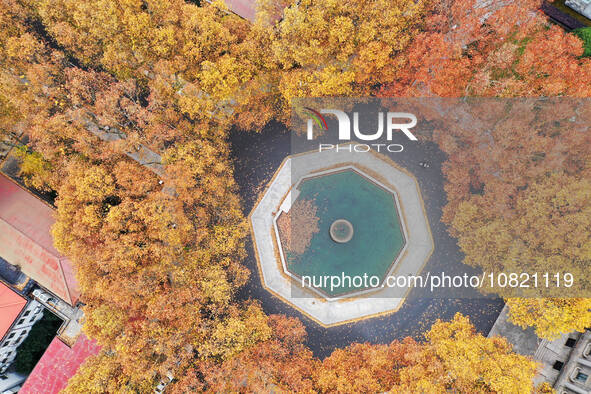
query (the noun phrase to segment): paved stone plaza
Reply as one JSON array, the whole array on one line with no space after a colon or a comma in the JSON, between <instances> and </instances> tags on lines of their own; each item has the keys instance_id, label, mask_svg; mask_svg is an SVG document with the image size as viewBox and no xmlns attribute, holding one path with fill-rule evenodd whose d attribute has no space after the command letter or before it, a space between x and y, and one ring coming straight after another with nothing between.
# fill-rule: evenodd
<instances>
[{"instance_id":1,"label":"paved stone plaza","mask_svg":"<svg viewBox=\"0 0 591 394\"><path fill-rule=\"evenodd\" d=\"M591 0L566 0L564 5L566 5L582 15L588 18L591 18Z\"/></svg>"},{"instance_id":2,"label":"paved stone plaza","mask_svg":"<svg viewBox=\"0 0 591 394\"><path fill-rule=\"evenodd\" d=\"M395 191L405 227L406 247L387 275L403 276L419 274L433 252L434 246L420 191L414 176L385 157L376 153L352 153L345 151L326 151L322 152L309 152L287 157L276 172L270 183L251 213L250 219L259 271L264 287L278 297L323 326L331 326L397 311L405 300L399 289L389 287L377 288L366 294L346 296L333 299L322 296L308 288L304 288L283 270L284 266L281 260L282 255L276 235L274 220L282 212L288 212L298 193L292 193L294 186L303 178L315 174L347 168L353 168L370 176L383 187Z\"/></svg>"}]
</instances>

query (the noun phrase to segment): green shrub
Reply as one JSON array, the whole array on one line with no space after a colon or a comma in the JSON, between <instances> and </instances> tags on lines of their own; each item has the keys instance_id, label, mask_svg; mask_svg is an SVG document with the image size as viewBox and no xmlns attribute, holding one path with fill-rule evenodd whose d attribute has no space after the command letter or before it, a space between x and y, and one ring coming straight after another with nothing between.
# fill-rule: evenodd
<instances>
[{"instance_id":1,"label":"green shrub","mask_svg":"<svg viewBox=\"0 0 591 394\"><path fill-rule=\"evenodd\" d=\"M591 55L591 27L586 27L582 28L575 29L571 32L574 34L582 40L584 49L583 57L590 57Z\"/></svg>"}]
</instances>

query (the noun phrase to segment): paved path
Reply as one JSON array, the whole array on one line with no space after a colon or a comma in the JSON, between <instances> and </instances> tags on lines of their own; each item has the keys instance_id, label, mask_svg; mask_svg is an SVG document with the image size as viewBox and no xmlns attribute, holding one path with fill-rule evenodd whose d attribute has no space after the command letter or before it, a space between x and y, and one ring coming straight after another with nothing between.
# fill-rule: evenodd
<instances>
[{"instance_id":1,"label":"paved path","mask_svg":"<svg viewBox=\"0 0 591 394\"><path fill-rule=\"evenodd\" d=\"M424 217L421 198L414 179L380 156L369 153L357 153L332 151L310 152L290 156L276 173L275 177L252 213L250 218L258 256L266 287L282 297L286 301L323 325L334 325L396 310L402 305L406 291L402 288L388 287L380 288L362 296L336 297L327 301L321 296L314 297L306 290L294 283L295 278L288 279L283 254L281 254L283 271L279 269L277 258L278 252L273 240L277 233L274 222L278 206L282 210L287 211L292 198L296 198L289 192L293 184L300 181L304 177L325 172L327 168L333 168L328 172L353 167L358 171L372 170L382 180L372 179L372 181L394 194L401 213L406 242L403 250L391 269L389 274L400 276L419 274L433 249L429 227ZM362 173L367 178L370 174Z\"/></svg>"},{"instance_id":2,"label":"paved path","mask_svg":"<svg viewBox=\"0 0 591 394\"><path fill-rule=\"evenodd\" d=\"M252 242L247 242L247 249L249 254L244 263L251 271L251 278L239 294L240 299L250 297L260 300L266 313L279 313L299 317L306 326L308 334L308 344L318 357L328 356L332 350L356 342L384 343L410 336L420 339L421 333L428 329L436 319L451 319L457 311L470 316L478 331L487 334L503 307L503 301L497 298L486 298L474 294L465 294L460 298L453 294L438 294L436 298L429 294L421 294L415 289L399 311L393 314L331 328L324 328L273 296L262 287L253 253ZM448 235L446 228L440 221L442 207L446 202L440 165L446 156L431 142L411 145L402 140L392 142L405 144L405 152L393 154L389 157L413 173L419 182L436 247L434 253L425 269L433 272L443 270L450 275L477 272L461 263L462 257L455 240ZM271 123L260 133L233 131L230 137L235 161L235 174L243 201L243 208L246 215L252 210L255 201L285 157L290 154L290 139L283 125ZM431 162L430 168L421 168L418 163L426 158Z\"/></svg>"}]
</instances>

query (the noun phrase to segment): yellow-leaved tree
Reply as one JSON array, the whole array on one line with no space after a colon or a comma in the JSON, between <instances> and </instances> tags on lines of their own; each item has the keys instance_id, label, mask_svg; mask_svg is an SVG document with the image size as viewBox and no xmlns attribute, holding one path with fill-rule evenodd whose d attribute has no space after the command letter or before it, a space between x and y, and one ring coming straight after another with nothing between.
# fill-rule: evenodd
<instances>
[{"instance_id":1,"label":"yellow-leaved tree","mask_svg":"<svg viewBox=\"0 0 591 394\"><path fill-rule=\"evenodd\" d=\"M447 392L452 391L476 393L520 393L533 391L533 378L538 367L536 363L530 359L512 352L512 347L505 338L499 337L487 338L476 332L467 317L458 314L449 322L437 321L426 335L427 342L421 350L406 357L413 359L412 364L400 371L400 382L393 387L393 392Z\"/></svg>"},{"instance_id":2,"label":"yellow-leaved tree","mask_svg":"<svg viewBox=\"0 0 591 394\"><path fill-rule=\"evenodd\" d=\"M457 313L450 322L437 321L425 335L426 341L422 343L409 338L386 345L354 344L342 349L335 350L315 371L313 377L318 392L383 392L388 391L396 393L438 393L451 392L474 393L513 393L534 392L533 380L538 365L529 358L512 352L512 347L505 338L500 337L488 338L476 332L468 318Z\"/></svg>"},{"instance_id":3,"label":"yellow-leaved tree","mask_svg":"<svg viewBox=\"0 0 591 394\"><path fill-rule=\"evenodd\" d=\"M582 332L589 327L591 320L591 298L510 298L505 301L509 307L509 315L511 322L524 328L531 326L535 327L536 334L542 338L553 339L560 337L560 335L574 330Z\"/></svg>"},{"instance_id":4,"label":"yellow-leaved tree","mask_svg":"<svg viewBox=\"0 0 591 394\"><path fill-rule=\"evenodd\" d=\"M285 9L283 19L272 29L271 50L272 67L279 71L277 85L285 107L282 111L287 111L293 98L308 97L366 95L372 93L381 84L392 79L398 70L398 55L406 48L422 26L423 17L429 7L429 1L398 0L394 1L380 0L376 1L334 0L325 1L302 0Z\"/></svg>"}]
</instances>

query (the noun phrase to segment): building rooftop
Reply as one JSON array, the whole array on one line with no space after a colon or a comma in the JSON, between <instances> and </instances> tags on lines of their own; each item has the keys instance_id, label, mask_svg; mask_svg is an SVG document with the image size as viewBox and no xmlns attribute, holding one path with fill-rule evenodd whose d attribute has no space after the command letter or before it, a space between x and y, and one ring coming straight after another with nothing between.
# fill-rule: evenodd
<instances>
[{"instance_id":1,"label":"building rooftop","mask_svg":"<svg viewBox=\"0 0 591 394\"><path fill-rule=\"evenodd\" d=\"M50 230L55 221L51 207L4 175L0 173L0 251L2 258L11 264L19 266L22 272L69 304L74 305L79 297L79 290L70 261L64 257L54 248Z\"/></svg>"},{"instance_id":2,"label":"building rooftop","mask_svg":"<svg viewBox=\"0 0 591 394\"><path fill-rule=\"evenodd\" d=\"M67 386L68 381L77 371L83 362L89 357L98 353L100 349L99 345L94 341L89 339L83 334L81 334L75 344L70 348L57 337L53 340L31 373L21 389L18 393L25 394L36 394L40 393L49 394L57 394Z\"/></svg>"},{"instance_id":3,"label":"building rooftop","mask_svg":"<svg viewBox=\"0 0 591 394\"><path fill-rule=\"evenodd\" d=\"M9 330L13 323L17 318L27 303L27 300L15 292L4 284L0 282L0 339L2 339Z\"/></svg>"},{"instance_id":4,"label":"building rooftop","mask_svg":"<svg viewBox=\"0 0 591 394\"><path fill-rule=\"evenodd\" d=\"M255 20L256 12L256 1L252 0L226 0L226 4L231 11L245 19L246 19L252 22Z\"/></svg>"},{"instance_id":5,"label":"building rooftop","mask_svg":"<svg viewBox=\"0 0 591 394\"><path fill-rule=\"evenodd\" d=\"M524 329L509 322L508 308L506 304L490 331L488 337L500 336L506 338L512 345L515 352L522 355L529 356L534 356L542 340L535 334L535 330L531 327Z\"/></svg>"},{"instance_id":6,"label":"building rooftop","mask_svg":"<svg viewBox=\"0 0 591 394\"><path fill-rule=\"evenodd\" d=\"M255 22L257 11L257 0L224 0L227 6L229 11L251 22ZM283 6L282 2L275 1L270 4L273 8L267 11L270 11L269 18L271 19L268 21L273 23L282 18L283 14ZM213 0L205 0L212 4Z\"/></svg>"}]
</instances>

